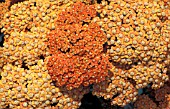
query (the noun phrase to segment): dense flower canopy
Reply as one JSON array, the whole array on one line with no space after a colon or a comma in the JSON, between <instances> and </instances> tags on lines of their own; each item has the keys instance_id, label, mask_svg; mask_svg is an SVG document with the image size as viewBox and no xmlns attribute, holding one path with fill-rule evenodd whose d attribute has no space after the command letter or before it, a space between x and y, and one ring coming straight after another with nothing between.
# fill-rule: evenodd
<instances>
[{"instance_id":1,"label":"dense flower canopy","mask_svg":"<svg viewBox=\"0 0 170 109\"><path fill-rule=\"evenodd\" d=\"M170 69L170 1L166 0L101 0L101 2L97 0L25 0L21 1L15 0L0 2L0 28L1 32L4 36L0 35L0 62L0 108L29 109L35 108L40 109L76 109L80 107L82 98L85 94L90 93L98 97L102 97L110 102L111 105L125 106L129 103L135 102L133 108L140 109L146 108L151 109L164 109L170 107L170 89L169 85ZM137 91L144 90L144 94L140 95Z\"/></svg>"}]
</instances>

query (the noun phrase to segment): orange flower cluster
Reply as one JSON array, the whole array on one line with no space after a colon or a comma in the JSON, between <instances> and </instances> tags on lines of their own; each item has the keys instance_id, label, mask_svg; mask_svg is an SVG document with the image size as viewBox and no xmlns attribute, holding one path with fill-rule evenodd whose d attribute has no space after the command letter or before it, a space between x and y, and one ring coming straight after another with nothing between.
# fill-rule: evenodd
<instances>
[{"instance_id":1,"label":"orange flower cluster","mask_svg":"<svg viewBox=\"0 0 170 109\"><path fill-rule=\"evenodd\" d=\"M96 23L90 23L90 19L96 15L96 13L94 8L95 7L86 5L80 2L74 3L71 7L60 13L56 22L56 29L50 33L47 37L48 37L48 41L47 44L52 55L47 61L48 61L48 69L53 81L55 81L57 86L66 86L68 90L69 89L76 88L83 84L84 86L88 86L90 84L97 83L103 81L108 74L108 70L110 67L108 56L104 54L103 48L103 44L106 42L106 38L104 33L99 27Z\"/></svg>"},{"instance_id":2,"label":"orange flower cluster","mask_svg":"<svg viewBox=\"0 0 170 109\"><path fill-rule=\"evenodd\" d=\"M6 12L10 11L9 10L10 1L9 0L5 0L7 1L0 3L0 30L2 27L2 20Z\"/></svg>"},{"instance_id":3,"label":"orange flower cluster","mask_svg":"<svg viewBox=\"0 0 170 109\"><path fill-rule=\"evenodd\" d=\"M55 31L53 31L47 36L49 41L48 41L47 45L48 43L50 50L51 53L56 53L60 51L61 52L66 54L68 51L72 57L72 55L86 55L86 57L92 58L100 54L103 50L103 44L105 43L106 39L104 34L103 31L100 30L98 25L94 23L90 23L92 24L86 25L76 24L57 26Z\"/></svg>"},{"instance_id":4,"label":"orange flower cluster","mask_svg":"<svg viewBox=\"0 0 170 109\"><path fill-rule=\"evenodd\" d=\"M77 2L75 3L71 6L67 8L60 13L56 23L59 24L69 24L80 23L82 24L84 22L91 22L91 19L96 16L96 10L94 6L95 5L85 5L85 4L81 2Z\"/></svg>"}]
</instances>

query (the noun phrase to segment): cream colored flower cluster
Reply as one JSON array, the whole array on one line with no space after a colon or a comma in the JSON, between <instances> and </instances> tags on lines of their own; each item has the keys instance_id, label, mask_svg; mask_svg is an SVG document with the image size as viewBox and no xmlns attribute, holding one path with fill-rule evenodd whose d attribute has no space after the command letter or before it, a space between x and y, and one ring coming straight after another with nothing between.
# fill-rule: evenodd
<instances>
[{"instance_id":1,"label":"cream colored flower cluster","mask_svg":"<svg viewBox=\"0 0 170 109\"><path fill-rule=\"evenodd\" d=\"M1 73L2 78L0 81L0 108L5 108L9 106L9 108L18 109L30 109L34 108L41 109L51 109L52 107L51 104L57 104L52 108L66 109L75 109L80 106L81 102L80 104L81 99L85 93L89 92L89 88L84 89L84 87L79 87L78 89L67 92L66 91L61 89L61 90L53 85L49 74L45 64L42 60L38 60L37 65L31 66L29 70L22 68L18 66L18 67L11 64L8 64L3 67L3 71Z\"/></svg>"},{"instance_id":2,"label":"cream colored flower cluster","mask_svg":"<svg viewBox=\"0 0 170 109\"><path fill-rule=\"evenodd\" d=\"M111 0L107 1L102 1L101 4L96 4L98 15L96 18L92 19L92 21L97 23L106 34L107 38L107 52L110 57L110 61L114 66L112 72L111 71L112 77L108 78L108 82L103 82L99 85L95 85L94 88L93 94L99 96L103 97L106 99L112 99L112 104L124 105L136 99L137 90L141 88L145 88L148 84L152 84L152 89L158 89L163 86L165 82L169 81L168 72L169 74L170 56L170 13L169 2L164 2L160 0L151 1L149 0L138 0L134 1L126 0ZM130 84L132 88L130 90L131 94L127 93L126 85Z\"/></svg>"}]
</instances>

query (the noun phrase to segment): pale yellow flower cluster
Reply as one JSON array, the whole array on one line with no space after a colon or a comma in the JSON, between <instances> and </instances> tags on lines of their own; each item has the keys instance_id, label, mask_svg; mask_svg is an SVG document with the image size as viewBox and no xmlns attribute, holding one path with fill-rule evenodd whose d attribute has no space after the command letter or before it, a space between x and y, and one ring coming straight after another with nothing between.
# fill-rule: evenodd
<instances>
[{"instance_id":1,"label":"pale yellow flower cluster","mask_svg":"<svg viewBox=\"0 0 170 109\"><path fill-rule=\"evenodd\" d=\"M81 100L84 94L89 93L89 88L81 86L78 88L71 91L67 91L66 89L60 89L53 84L50 76L46 67L46 64L43 59L51 55L48 51L48 48L46 44L47 39L46 35L50 32L48 31L55 29L54 22L57 17L57 13L59 9L62 10L66 7L75 2L66 0L61 1L47 0L42 2L41 0L29 1L20 2L11 6L10 11L4 13L1 24L3 28L1 30L5 35L4 40L3 47L0 47L0 72L1 76L0 85L0 108L25 109L31 109L35 108L40 109L77 109L81 104ZM90 2L84 2L89 3Z\"/></svg>"},{"instance_id":2,"label":"pale yellow flower cluster","mask_svg":"<svg viewBox=\"0 0 170 109\"><path fill-rule=\"evenodd\" d=\"M51 104L52 104L56 103L55 108L56 109L75 109L79 107L81 103L80 104L81 99L85 93L89 92L89 88L80 87L77 89L68 92L62 89L61 90L53 85L51 79L50 75L49 75L45 64L42 60L38 60L37 65L31 66L29 70L15 66L11 64L8 64L3 67L3 71L1 73L2 78L0 81L0 108L5 108L8 106L13 109L30 109L34 108L41 109L52 109Z\"/></svg>"},{"instance_id":3,"label":"pale yellow flower cluster","mask_svg":"<svg viewBox=\"0 0 170 109\"><path fill-rule=\"evenodd\" d=\"M108 1L102 1L101 4L96 4L98 15L96 18L92 19L92 21L97 23L106 34L108 39L107 44L107 52L110 56L110 61L115 67L112 71L112 77L108 78L108 82L103 82L99 85L94 86L94 90L93 94L99 96L103 97L106 99L111 99L113 104L117 104L123 106L128 103L136 100L136 91L141 88L148 86L148 84L152 84L152 89L158 89L163 86L165 82L169 80L168 74L170 67L169 68L170 62L170 24L170 13L169 2L165 2L160 0L152 0L154 1L146 0L137 0L133 1L129 0L110 0ZM127 93L126 85L130 84L132 88L130 90L131 94ZM116 98L120 100L115 101ZM112 96L117 95L115 98Z\"/></svg>"}]
</instances>

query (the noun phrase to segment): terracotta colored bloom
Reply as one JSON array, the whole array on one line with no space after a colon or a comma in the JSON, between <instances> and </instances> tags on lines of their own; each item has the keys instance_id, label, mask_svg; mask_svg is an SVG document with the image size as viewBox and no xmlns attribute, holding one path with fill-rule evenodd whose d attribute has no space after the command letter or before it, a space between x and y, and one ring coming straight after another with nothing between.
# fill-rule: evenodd
<instances>
[{"instance_id":1,"label":"terracotta colored bloom","mask_svg":"<svg viewBox=\"0 0 170 109\"><path fill-rule=\"evenodd\" d=\"M111 66L109 63L108 56L104 54L103 47L103 45L106 41L106 37L104 33L96 23L92 23L88 20L95 16L95 12L94 7L90 6L88 6L80 2L76 2L72 7L67 9L61 13L56 23L57 24L56 29L49 34L48 39L47 45L49 46L50 51L52 55L49 59L48 62L48 67L49 73L54 81L55 81L57 86L66 86L68 90L69 89L76 88L83 84L84 86L88 86L90 84L103 81L108 74L108 71ZM74 21L70 21L72 20L70 18L74 19Z\"/></svg>"}]
</instances>

